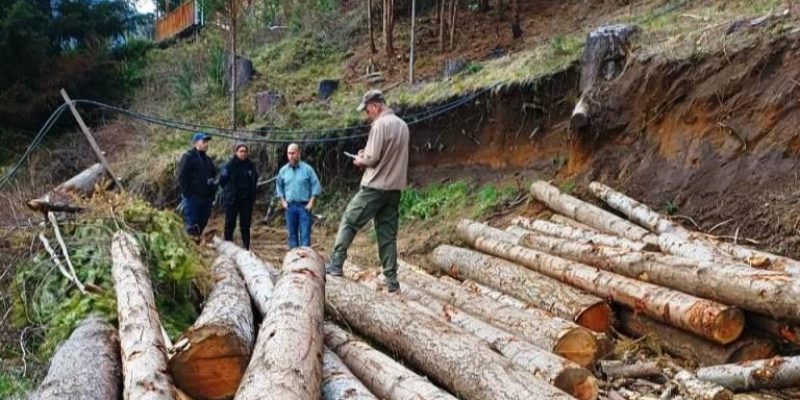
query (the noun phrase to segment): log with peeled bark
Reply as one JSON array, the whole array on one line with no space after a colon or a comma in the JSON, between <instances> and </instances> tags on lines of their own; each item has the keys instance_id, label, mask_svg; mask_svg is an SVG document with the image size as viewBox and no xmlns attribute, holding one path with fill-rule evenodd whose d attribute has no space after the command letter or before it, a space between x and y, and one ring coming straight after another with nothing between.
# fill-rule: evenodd
<instances>
[{"instance_id":1,"label":"log with peeled bark","mask_svg":"<svg viewBox=\"0 0 800 400\"><path fill-rule=\"evenodd\" d=\"M737 338L744 328L744 315L739 309L716 302L700 298L670 289L637 280L517 245L481 237L467 236L459 229L460 238L483 252L504 258L587 291L601 297L608 298L638 310L653 318L699 335L722 344L729 343Z\"/></svg>"},{"instance_id":2,"label":"log with peeled bark","mask_svg":"<svg viewBox=\"0 0 800 400\"><path fill-rule=\"evenodd\" d=\"M593 231L575 228L568 226L540 220L535 220L522 217L518 217L511 221L513 224L530 231L538 232L549 236L578 241L584 243L591 243L599 245L624 248L635 250L658 250L657 246L643 242L635 242L618 236L599 233Z\"/></svg>"},{"instance_id":3,"label":"log with peeled bark","mask_svg":"<svg viewBox=\"0 0 800 400\"><path fill-rule=\"evenodd\" d=\"M725 264L698 261L680 257L650 252L642 252L588 244L530 233L520 237L519 244L539 251L573 260L636 279L650 282L687 293L774 317L800 323L800 282L791 273L772 271L763 271L740 264Z\"/></svg>"},{"instance_id":4,"label":"log with peeled bark","mask_svg":"<svg viewBox=\"0 0 800 400\"><path fill-rule=\"evenodd\" d=\"M574 323L554 316L546 311L534 308L523 310L497 302L460 286L423 273L413 271L413 268L401 262L399 277L401 282L415 287L470 314L488 321L498 327L516 334L543 349L575 362L583 368L595 363L598 346L594 333Z\"/></svg>"},{"instance_id":5,"label":"log with peeled bark","mask_svg":"<svg viewBox=\"0 0 800 400\"><path fill-rule=\"evenodd\" d=\"M672 327L635 314L631 311L626 309L618 309L617 314L623 332L635 337L649 336L655 339L665 351L675 356L695 361L700 365L714 365L767 358L775 355L775 346L773 342L745 333L737 340L727 345L720 345Z\"/></svg>"},{"instance_id":6,"label":"log with peeled bark","mask_svg":"<svg viewBox=\"0 0 800 400\"><path fill-rule=\"evenodd\" d=\"M656 234L660 234L670 232L680 227L667 218L654 211L649 207L616 191L608 186L598 182L590 182L589 189L593 195L624 215L629 219L652 232Z\"/></svg>"},{"instance_id":7,"label":"log with peeled bark","mask_svg":"<svg viewBox=\"0 0 800 400\"><path fill-rule=\"evenodd\" d=\"M584 230L589 231L593 233L601 233L593 228L568 217L558 214L552 214L550 217L550 221L554 223L569 226L575 228Z\"/></svg>"},{"instance_id":8,"label":"log with peeled bark","mask_svg":"<svg viewBox=\"0 0 800 400\"><path fill-rule=\"evenodd\" d=\"M120 397L121 375L120 364L119 341L117 330L112 326L98 317L89 317L79 324L64 343L60 345L51 360L47 375L36 391L29 396L29 400L78 399L83 400L115 400Z\"/></svg>"},{"instance_id":9,"label":"log with peeled bark","mask_svg":"<svg viewBox=\"0 0 800 400\"><path fill-rule=\"evenodd\" d=\"M339 357L334 352L327 348L323 348L323 363L322 372L323 376L322 387L322 400L378 400L351 371L347 367Z\"/></svg>"},{"instance_id":10,"label":"log with peeled bark","mask_svg":"<svg viewBox=\"0 0 800 400\"><path fill-rule=\"evenodd\" d=\"M775 357L768 359L713 366L701 368L696 371L697 378L720 385L734 391L744 391L764 389L778 389L797 386L800 381L800 356L792 357Z\"/></svg>"},{"instance_id":11,"label":"log with peeled bark","mask_svg":"<svg viewBox=\"0 0 800 400\"><path fill-rule=\"evenodd\" d=\"M598 363L598 370L602 372L607 377L611 379L618 378L641 378L653 376L661 374L664 368L658 361L651 361L639 362L631 364L627 364L622 361L616 360L605 360Z\"/></svg>"},{"instance_id":12,"label":"log with peeled bark","mask_svg":"<svg viewBox=\"0 0 800 400\"><path fill-rule=\"evenodd\" d=\"M375 349L360 339L331 322L324 322L325 345L339 356L352 373L374 394L381 399L392 400L417 400L421 399L440 400L456 400L453 396L433 384L427 379L415 373L385 354Z\"/></svg>"},{"instance_id":13,"label":"log with peeled bark","mask_svg":"<svg viewBox=\"0 0 800 400\"><path fill-rule=\"evenodd\" d=\"M167 357L161 331L161 326L156 307L148 269L142 261L140 249L133 236L120 230L113 236L111 249L112 261L112 273L117 301L117 309L123 377L123 395L125 400L161 400L174 399L177 395L171 378L167 372Z\"/></svg>"},{"instance_id":14,"label":"log with peeled bark","mask_svg":"<svg viewBox=\"0 0 800 400\"><path fill-rule=\"evenodd\" d=\"M638 226L598 207L580 200L570 195L561 193L559 189L542 180L533 183L530 190L534 198L548 206L552 210L590 226L602 232L620 236L633 241L641 241L655 245L659 244L657 236Z\"/></svg>"},{"instance_id":15,"label":"log with peeled bark","mask_svg":"<svg viewBox=\"0 0 800 400\"><path fill-rule=\"evenodd\" d=\"M569 395L533 376L493 351L476 337L428 315L415 312L392 295L378 292L342 277L329 276L326 288L326 312L388 348L395 350L410 364L444 385L453 393L467 399L570 399Z\"/></svg>"},{"instance_id":16,"label":"log with peeled bark","mask_svg":"<svg viewBox=\"0 0 800 400\"><path fill-rule=\"evenodd\" d=\"M227 399L235 394L251 355L254 341L253 312L250 299L244 282L232 260L224 256L220 256L215 260L212 270L214 283L201 314L193 325L182 336L178 341L178 352L169 360L169 368L176 385L193 398L199 400Z\"/></svg>"},{"instance_id":17,"label":"log with peeled bark","mask_svg":"<svg viewBox=\"0 0 800 400\"><path fill-rule=\"evenodd\" d=\"M726 389L713 383L701 380L696 377L691 373L685 370L682 370L675 375L673 379L680 384L682 388L696 400L731 400L734 398L733 393Z\"/></svg>"},{"instance_id":18,"label":"log with peeled bark","mask_svg":"<svg viewBox=\"0 0 800 400\"><path fill-rule=\"evenodd\" d=\"M39 198L30 200L26 203L31 210L45 213L49 211L56 212L73 212L82 211L81 207L74 206L70 202L73 196L89 197L93 193L95 186L108 176L102 164L98 162L77 175L62 183L52 190Z\"/></svg>"},{"instance_id":19,"label":"log with peeled bark","mask_svg":"<svg viewBox=\"0 0 800 400\"><path fill-rule=\"evenodd\" d=\"M580 325L598 332L607 332L610 328L613 315L609 306L604 300L510 262L471 250L441 244L429 255L431 262L443 272L459 279L472 279L511 295L564 319L571 320Z\"/></svg>"},{"instance_id":20,"label":"log with peeled bark","mask_svg":"<svg viewBox=\"0 0 800 400\"><path fill-rule=\"evenodd\" d=\"M320 399L322 378L321 369L323 338L321 329L324 317L325 275L323 258L311 248L299 247L288 252L284 259L282 274L277 283L264 320L261 325L253 354L235 397L238 400L267 399L296 400Z\"/></svg>"},{"instance_id":21,"label":"log with peeled bark","mask_svg":"<svg viewBox=\"0 0 800 400\"><path fill-rule=\"evenodd\" d=\"M493 326L409 285L405 285L401 293L402 298L411 308L457 326L483 340L491 347L518 366L580 400L596 399L598 392L597 382L590 372L573 362L551 353L517 337L508 332ZM345 266L345 276L375 290L381 287L377 271L365 271L347 262Z\"/></svg>"},{"instance_id":22,"label":"log with peeled bark","mask_svg":"<svg viewBox=\"0 0 800 400\"><path fill-rule=\"evenodd\" d=\"M274 285L279 274L276 268L268 263L264 262L252 253L228 241L224 241L215 236L214 243L219 253L232 259L236 264L245 282L249 293L261 315L264 316L268 308L270 300L274 291Z\"/></svg>"}]
</instances>

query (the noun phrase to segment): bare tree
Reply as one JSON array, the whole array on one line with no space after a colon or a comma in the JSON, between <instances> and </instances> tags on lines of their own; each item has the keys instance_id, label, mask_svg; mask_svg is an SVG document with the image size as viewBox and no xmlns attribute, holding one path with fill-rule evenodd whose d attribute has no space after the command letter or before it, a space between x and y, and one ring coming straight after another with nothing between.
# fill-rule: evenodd
<instances>
[{"instance_id":1,"label":"bare tree","mask_svg":"<svg viewBox=\"0 0 800 400\"><path fill-rule=\"evenodd\" d=\"M373 0L367 0L368 27L370 42L370 50L374 55L377 51L374 38L373 21Z\"/></svg>"},{"instance_id":2,"label":"bare tree","mask_svg":"<svg viewBox=\"0 0 800 400\"><path fill-rule=\"evenodd\" d=\"M393 36L394 22L394 0L383 0L383 25L384 43L387 59L391 60L394 56Z\"/></svg>"},{"instance_id":3,"label":"bare tree","mask_svg":"<svg viewBox=\"0 0 800 400\"><path fill-rule=\"evenodd\" d=\"M520 38L523 34L521 26L520 17L519 0L513 0L512 5L513 20L512 23L512 34L514 39Z\"/></svg>"},{"instance_id":4,"label":"bare tree","mask_svg":"<svg viewBox=\"0 0 800 400\"><path fill-rule=\"evenodd\" d=\"M450 51L454 50L454 43L456 27L456 22L458 6L458 0L451 0L451 10L450 33Z\"/></svg>"},{"instance_id":5,"label":"bare tree","mask_svg":"<svg viewBox=\"0 0 800 400\"><path fill-rule=\"evenodd\" d=\"M438 16L439 30L439 35L440 51L444 53L445 47L444 37L445 27L445 23L446 19L445 16L446 4L446 0L439 0Z\"/></svg>"}]
</instances>

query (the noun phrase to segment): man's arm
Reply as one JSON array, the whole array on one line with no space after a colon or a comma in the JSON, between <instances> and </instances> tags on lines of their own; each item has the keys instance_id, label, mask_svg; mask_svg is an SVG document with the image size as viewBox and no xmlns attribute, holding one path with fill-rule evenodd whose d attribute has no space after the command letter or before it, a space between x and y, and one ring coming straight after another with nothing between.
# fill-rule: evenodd
<instances>
[{"instance_id":1,"label":"man's arm","mask_svg":"<svg viewBox=\"0 0 800 400\"><path fill-rule=\"evenodd\" d=\"M366 145L362 152L359 152L359 154L354 161L354 165L361 167L372 167L378 164L381 158L383 150L386 132L385 125L377 121L373 130L370 134Z\"/></svg>"},{"instance_id":2,"label":"man's arm","mask_svg":"<svg viewBox=\"0 0 800 400\"><path fill-rule=\"evenodd\" d=\"M189 184L189 154L187 153L182 156L179 162L178 169L178 179L179 187L181 194L185 196L188 190Z\"/></svg>"},{"instance_id":3,"label":"man's arm","mask_svg":"<svg viewBox=\"0 0 800 400\"><path fill-rule=\"evenodd\" d=\"M319 179L313 167L309 166L309 170L311 183L311 196L307 205L306 208L309 212L312 210L315 204L316 199L321 195L322 189Z\"/></svg>"},{"instance_id":4,"label":"man's arm","mask_svg":"<svg viewBox=\"0 0 800 400\"><path fill-rule=\"evenodd\" d=\"M276 181L276 192L275 197L279 199L282 208L288 208L288 205L285 199L284 184L282 174L283 168L278 173Z\"/></svg>"}]
</instances>

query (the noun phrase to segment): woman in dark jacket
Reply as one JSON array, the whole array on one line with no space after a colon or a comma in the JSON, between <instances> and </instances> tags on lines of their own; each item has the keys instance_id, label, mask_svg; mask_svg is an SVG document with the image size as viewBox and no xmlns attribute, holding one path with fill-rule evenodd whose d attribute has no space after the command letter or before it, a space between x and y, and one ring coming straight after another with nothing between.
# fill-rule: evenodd
<instances>
[{"instance_id":1,"label":"woman in dark jacket","mask_svg":"<svg viewBox=\"0 0 800 400\"><path fill-rule=\"evenodd\" d=\"M239 220L243 248L250 249L250 229L253 206L255 201L258 176L255 165L249 158L249 150L246 144L238 142L234 148L234 155L222 166L219 183L223 190L223 203L225 210L224 240L232 242L237 216Z\"/></svg>"}]
</instances>

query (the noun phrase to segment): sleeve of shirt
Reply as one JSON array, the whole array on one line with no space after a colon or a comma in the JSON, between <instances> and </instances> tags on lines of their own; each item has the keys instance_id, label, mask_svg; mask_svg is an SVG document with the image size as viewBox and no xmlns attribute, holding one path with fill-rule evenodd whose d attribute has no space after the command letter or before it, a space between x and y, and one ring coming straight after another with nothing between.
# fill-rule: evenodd
<instances>
[{"instance_id":1,"label":"sleeve of shirt","mask_svg":"<svg viewBox=\"0 0 800 400\"><path fill-rule=\"evenodd\" d=\"M284 184L282 175L283 169L279 170L279 171L277 175L276 184L276 192L275 196L280 199L284 199L285 197L284 188Z\"/></svg>"},{"instance_id":2,"label":"sleeve of shirt","mask_svg":"<svg viewBox=\"0 0 800 400\"><path fill-rule=\"evenodd\" d=\"M228 161L221 166L220 170L219 181L218 180L219 185L223 187L226 186L229 180L230 176L230 169Z\"/></svg>"},{"instance_id":3,"label":"sleeve of shirt","mask_svg":"<svg viewBox=\"0 0 800 400\"><path fill-rule=\"evenodd\" d=\"M189 163L189 154L187 153L182 156L182 157L179 163L178 168L178 175L179 187L182 195L186 196L189 186L189 171L190 169L188 165Z\"/></svg>"},{"instance_id":4,"label":"sleeve of shirt","mask_svg":"<svg viewBox=\"0 0 800 400\"><path fill-rule=\"evenodd\" d=\"M311 190L312 188L311 195L313 197L319 197L322 192L322 188L320 182L316 173L314 169L309 166L308 168L310 176L311 182Z\"/></svg>"},{"instance_id":5,"label":"sleeve of shirt","mask_svg":"<svg viewBox=\"0 0 800 400\"><path fill-rule=\"evenodd\" d=\"M378 164L381 158L383 150L386 133L386 127L382 122L377 121L372 132L370 134L367 143L365 147L363 156L364 164L369 167L373 167Z\"/></svg>"}]
</instances>

